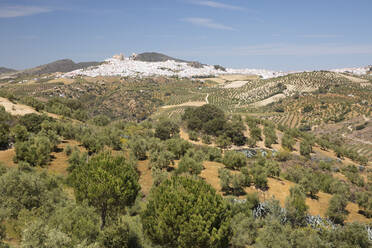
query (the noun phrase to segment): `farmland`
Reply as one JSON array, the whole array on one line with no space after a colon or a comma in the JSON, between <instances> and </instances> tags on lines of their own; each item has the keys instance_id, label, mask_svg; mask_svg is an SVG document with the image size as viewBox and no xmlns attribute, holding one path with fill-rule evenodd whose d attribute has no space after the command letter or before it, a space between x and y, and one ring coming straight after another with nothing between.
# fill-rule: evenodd
<instances>
[{"instance_id":1,"label":"farmland","mask_svg":"<svg viewBox=\"0 0 372 248\"><path fill-rule=\"evenodd\" d=\"M123 209L113 208L112 214L126 220L137 228L131 230L143 247L151 243L143 233L141 217L150 201L155 201L153 194L172 180L192 180L192 185L206 184L219 198L232 209L248 216L242 219L263 226L272 217L261 217L254 215L259 209L274 208L284 211L294 206L290 202L295 190L306 208L303 219L299 220L287 219L284 226L298 230L313 224L313 219L334 225L341 230L349 227L350 223L359 223L362 228L371 223L370 210L368 203L372 167L371 79L358 76L321 71L299 73L268 79L250 76L222 76L218 78L202 78L196 79L169 77L134 78L122 77L79 77L61 82L52 77L23 83L3 82L0 89L2 110L1 115L4 120L3 148L0 152L0 160L7 176L19 173L32 177L38 177L44 173L55 180L67 202L54 208L40 209L45 214L54 216L61 211L63 204L86 204L81 201L80 181L93 179L79 174L100 165L93 161L127 161L117 166L127 166L121 171L114 172L103 167L88 173L98 173L103 170L115 177L120 173L128 173L128 180L133 180L133 192L138 191L133 201ZM4 242L20 248L25 236L18 230L27 230L18 216L4 219L7 237ZM89 204L92 217L98 214L96 224L106 224L111 228L116 222L111 217L103 220L100 205ZM236 210L242 206L256 197L259 205L255 205L249 210ZM33 212L27 212L24 218L32 222L35 217ZM255 237L253 242L260 243L259 238ZM88 188L93 183L85 182Z\"/></svg>"}]
</instances>

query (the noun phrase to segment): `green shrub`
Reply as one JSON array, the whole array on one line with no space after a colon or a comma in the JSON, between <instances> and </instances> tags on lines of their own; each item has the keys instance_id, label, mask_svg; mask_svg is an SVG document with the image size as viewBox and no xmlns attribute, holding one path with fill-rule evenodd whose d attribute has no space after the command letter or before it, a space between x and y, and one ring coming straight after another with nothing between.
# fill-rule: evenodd
<instances>
[{"instance_id":1,"label":"green shrub","mask_svg":"<svg viewBox=\"0 0 372 248\"><path fill-rule=\"evenodd\" d=\"M209 185L201 180L196 180L185 177L174 177L165 181L153 190L146 208L142 215L143 228L146 235L156 244L167 247L193 248L194 247L227 247L229 234L229 211L221 196L216 194L215 190Z\"/></svg>"},{"instance_id":2,"label":"green shrub","mask_svg":"<svg viewBox=\"0 0 372 248\"><path fill-rule=\"evenodd\" d=\"M346 209L347 204L347 200L344 196L339 194L334 194L336 195L333 195L329 202L329 206L326 213L327 217L337 224L343 224L346 218L348 213Z\"/></svg>"},{"instance_id":3,"label":"green shrub","mask_svg":"<svg viewBox=\"0 0 372 248\"><path fill-rule=\"evenodd\" d=\"M32 166L39 166L46 165L50 160L50 154L53 148L53 144L50 142L49 138L43 135L38 135L30 137L28 141L22 142L17 142L15 145L15 155L14 160L17 162L24 161L28 163Z\"/></svg>"},{"instance_id":4,"label":"green shrub","mask_svg":"<svg viewBox=\"0 0 372 248\"><path fill-rule=\"evenodd\" d=\"M202 142L205 144L211 144L212 143L211 138L209 135L203 135L202 138Z\"/></svg>"},{"instance_id":5,"label":"green shrub","mask_svg":"<svg viewBox=\"0 0 372 248\"><path fill-rule=\"evenodd\" d=\"M243 153L239 152L231 151L226 151L224 155L223 161L222 161L224 165L228 168L233 169L238 169L242 167L246 166L247 162L247 158L246 157Z\"/></svg>"},{"instance_id":6,"label":"green shrub","mask_svg":"<svg viewBox=\"0 0 372 248\"><path fill-rule=\"evenodd\" d=\"M16 218L23 209L36 211L47 214L51 213L58 203L64 200L61 188L60 188L55 179L52 178L43 173L24 171L16 169L10 169L4 174L0 176L0 208L7 213L9 217Z\"/></svg>"},{"instance_id":7,"label":"green shrub","mask_svg":"<svg viewBox=\"0 0 372 248\"><path fill-rule=\"evenodd\" d=\"M198 133L194 131L190 131L189 134L189 136L190 140L194 141L198 141L199 140Z\"/></svg>"},{"instance_id":8,"label":"green shrub","mask_svg":"<svg viewBox=\"0 0 372 248\"><path fill-rule=\"evenodd\" d=\"M178 167L176 171L177 174L185 173L189 173L193 175L199 175L201 172L203 168L203 166L201 162L196 161L192 158L188 156L184 156L180 161L178 165Z\"/></svg>"}]
</instances>

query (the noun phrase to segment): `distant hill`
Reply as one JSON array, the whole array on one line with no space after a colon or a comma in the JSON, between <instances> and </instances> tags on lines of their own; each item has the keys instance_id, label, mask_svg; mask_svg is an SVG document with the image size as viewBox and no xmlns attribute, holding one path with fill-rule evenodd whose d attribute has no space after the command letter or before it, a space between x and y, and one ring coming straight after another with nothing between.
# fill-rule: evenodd
<instances>
[{"instance_id":1,"label":"distant hill","mask_svg":"<svg viewBox=\"0 0 372 248\"><path fill-rule=\"evenodd\" d=\"M16 72L16 70L8 68L2 67L0 67L0 74L11 73L12 73Z\"/></svg>"},{"instance_id":2,"label":"distant hill","mask_svg":"<svg viewBox=\"0 0 372 248\"><path fill-rule=\"evenodd\" d=\"M86 68L92 66L96 66L101 64L101 62L86 62L76 63L73 61L69 59L61 59L63 60L58 60L54 62L29 69L22 71L16 74L36 75L49 74L49 73L62 72L69 72L75 70Z\"/></svg>"},{"instance_id":3,"label":"distant hill","mask_svg":"<svg viewBox=\"0 0 372 248\"><path fill-rule=\"evenodd\" d=\"M146 62L163 62L169 60L173 60L177 62L190 62L188 61L187 61L171 57L160 53L152 52L147 52L139 54L138 54L135 60Z\"/></svg>"}]
</instances>

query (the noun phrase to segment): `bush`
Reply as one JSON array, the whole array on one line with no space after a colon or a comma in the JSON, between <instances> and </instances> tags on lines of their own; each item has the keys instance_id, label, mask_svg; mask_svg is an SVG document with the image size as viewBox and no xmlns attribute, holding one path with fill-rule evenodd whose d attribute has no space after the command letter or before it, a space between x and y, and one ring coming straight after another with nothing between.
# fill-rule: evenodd
<instances>
[{"instance_id":1,"label":"bush","mask_svg":"<svg viewBox=\"0 0 372 248\"><path fill-rule=\"evenodd\" d=\"M363 214L368 218L372 218L372 193L371 191L368 191L364 192L358 192L356 196L357 200L356 201L361 208L364 209Z\"/></svg>"},{"instance_id":2,"label":"bush","mask_svg":"<svg viewBox=\"0 0 372 248\"><path fill-rule=\"evenodd\" d=\"M71 172L76 168L80 166L81 166L88 161L88 153L83 153L78 149L74 149L71 154L68 160L69 164L69 166L67 169L68 172Z\"/></svg>"},{"instance_id":3,"label":"bush","mask_svg":"<svg viewBox=\"0 0 372 248\"><path fill-rule=\"evenodd\" d=\"M206 159L207 160L209 161L222 162L222 153L220 149L218 148L212 147L208 147L207 151L205 153L207 154Z\"/></svg>"},{"instance_id":4,"label":"bush","mask_svg":"<svg viewBox=\"0 0 372 248\"><path fill-rule=\"evenodd\" d=\"M347 199L343 196L339 194L334 194L330 200L326 215L330 219L335 223L338 224L343 224L346 218L348 213L346 209L347 203Z\"/></svg>"},{"instance_id":5,"label":"bush","mask_svg":"<svg viewBox=\"0 0 372 248\"><path fill-rule=\"evenodd\" d=\"M257 127L253 127L251 128L250 126L250 135L251 139L252 139L256 141L261 141L262 139L262 133L260 128L256 126Z\"/></svg>"},{"instance_id":6,"label":"bush","mask_svg":"<svg viewBox=\"0 0 372 248\"><path fill-rule=\"evenodd\" d=\"M212 143L211 138L209 135L203 135L202 138L202 142L205 144L211 144Z\"/></svg>"},{"instance_id":7,"label":"bush","mask_svg":"<svg viewBox=\"0 0 372 248\"><path fill-rule=\"evenodd\" d=\"M223 161L222 161L224 165L228 168L233 169L238 169L242 167L246 166L247 160L246 156L242 153L240 152L230 151L226 151L224 155Z\"/></svg>"},{"instance_id":8,"label":"bush","mask_svg":"<svg viewBox=\"0 0 372 248\"><path fill-rule=\"evenodd\" d=\"M0 150L3 150L8 148L9 144L10 137L9 132L9 125L8 125L4 123L0 123Z\"/></svg>"},{"instance_id":9,"label":"bush","mask_svg":"<svg viewBox=\"0 0 372 248\"><path fill-rule=\"evenodd\" d=\"M56 247L65 248L74 247L71 238L66 234L56 229L50 227L44 223L40 220L38 220L29 225L23 232L22 234L21 247L29 247L48 248L52 248Z\"/></svg>"},{"instance_id":10,"label":"bush","mask_svg":"<svg viewBox=\"0 0 372 248\"><path fill-rule=\"evenodd\" d=\"M15 152L16 154L14 158L16 162L24 161L28 163L32 166L41 166L47 164L50 160L50 154L53 148L53 144L50 141L48 137L41 135L37 135L31 137L28 141L24 142L17 142L15 145Z\"/></svg>"},{"instance_id":11,"label":"bush","mask_svg":"<svg viewBox=\"0 0 372 248\"><path fill-rule=\"evenodd\" d=\"M145 140L139 137L135 137L129 141L129 146L136 159L141 160L145 160L147 157L147 153L146 155L147 149L147 144Z\"/></svg>"},{"instance_id":12,"label":"bush","mask_svg":"<svg viewBox=\"0 0 372 248\"><path fill-rule=\"evenodd\" d=\"M177 134L179 133L179 129L178 125L173 122L169 120L161 120L157 125L155 129L155 137L156 137L162 140L166 140L171 138Z\"/></svg>"},{"instance_id":13,"label":"bush","mask_svg":"<svg viewBox=\"0 0 372 248\"><path fill-rule=\"evenodd\" d=\"M253 217L248 217L243 214L244 213L239 213L232 218L231 225L232 229L232 233L231 242L230 240L231 247L238 248L243 248L253 244L254 243L257 236L258 225L254 221Z\"/></svg>"},{"instance_id":14,"label":"bush","mask_svg":"<svg viewBox=\"0 0 372 248\"><path fill-rule=\"evenodd\" d=\"M19 119L19 124L22 125L27 128L27 131L30 132L35 133L35 134L41 131L41 126L42 122L46 120L53 121L53 119L45 115L41 115L33 113L31 114L27 114L23 116Z\"/></svg>"},{"instance_id":15,"label":"bush","mask_svg":"<svg viewBox=\"0 0 372 248\"><path fill-rule=\"evenodd\" d=\"M201 180L196 180L185 177L174 177L165 181L160 186L156 187L150 196L149 201L145 210L142 215L142 221L145 234L156 244L167 247L193 248L194 247L227 247L229 234L229 211L221 196L216 194L215 190L209 185Z\"/></svg>"},{"instance_id":16,"label":"bush","mask_svg":"<svg viewBox=\"0 0 372 248\"><path fill-rule=\"evenodd\" d=\"M186 124L189 130L201 131L207 134L215 136L219 136L224 129L227 121L224 112L220 109L213 105L207 104L200 107L194 108L187 108L182 116L182 120L186 121Z\"/></svg>"},{"instance_id":17,"label":"bush","mask_svg":"<svg viewBox=\"0 0 372 248\"><path fill-rule=\"evenodd\" d=\"M101 234L100 239L100 243L106 248L129 248L130 240L130 232L129 228L127 224L121 221L117 221L119 222L105 228Z\"/></svg>"},{"instance_id":18,"label":"bush","mask_svg":"<svg viewBox=\"0 0 372 248\"><path fill-rule=\"evenodd\" d=\"M267 189L268 185L267 184L268 180L267 179L267 172L263 166L258 165L254 165L252 169L251 170L252 178L253 184L254 182L255 187L262 189Z\"/></svg>"},{"instance_id":19,"label":"bush","mask_svg":"<svg viewBox=\"0 0 372 248\"><path fill-rule=\"evenodd\" d=\"M174 154L174 158L177 159L179 159L186 154L186 153L192 146L192 144L185 140L178 138L171 138L173 139L168 139L166 142L167 150Z\"/></svg>"},{"instance_id":20,"label":"bush","mask_svg":"<svg viewBox=\"0 0 372 248\"><path fill-rule=\"evenodd\" d=\"M81 142L83 147L86 148L89 153L90 154L97 153L103 149L104 145L104 143L102 139L96 134L92 134L88 133L90 134L86 134L82 137Z\"/></svg>"},{"instance_id":21,"label":"bush","mask_svg":"<svg viewBox=\"0 0 372 248\"><path fill-rule=\"evenodd\" d=\"M221 190L224 192L229 192L230 190L231 177L232 177L231 173L226 169L224 168L220 168L218 171L218 176L220 180Z\"/></svg>"},{"instance_id":22,"label":"bush","mask_svg":"<svg viewBox=\"0 0 372 248\"><path fill-rule=\"evenodd\" d=\"M15 169L11 169L4 174L0 176L0 209L5 210L9 217L16 218L21 210L25 209L49 213L55 208L56 204L64 200L61 189L55 180L44 173L28 172Z\"/></svg>"},{"instance_id":23,"label":"bush","mask_svg":"<svg viewBox=\"0 0 372 248\"><path fill-rule=\"evenodd\" d=\"M92 120L93 124L99 126L106 126L110 123L110 119L107 116L103 115L99 115L95 116Z\"/></svg>"},{"instance_id":24,"label":"bush","mask_svg":"<svg viewBox=\"0 0 372 248\"><path fill-rule=\"evenodd\" d=\"M12 128L11 129L11 135L15 141L16 142L24 142L28 140L29 136L29 134L27 130L24 126L18 124Z\"/></svg>"},{"instance_id":25,"label":"bush","mask_svg":"<svg viewBox=\"0 0 372 248\"><path fill-rule=\"evenodd\" d=\"M190 131L189 134L189 136L190 140L194 141L198 141L199 140L198 135L198 133L194 131Z\"/></svg>"},{"instance_id":26,"label":"bush","mask_svg":"<svg viewBox=\"0 0 372 248\"><path fill-rule=\"evenodd\" d=\"M217 137L216 142L217 146L223 149L225 149L231 146L232 143L230 138L224 135L222 135Z\"/></svg>"},{"instance_id":27,"label":"bush","mask_svg":"<svg viewBox=\"0 0 372 248\"><path fill-rule=\"evenodd\" d=\"M283 149L278 152L277 153L275 158L279 161L282 162L284 162L290 159L291 155L290 151L286 150L287 149Z\"/></svg>"},{"instance_id":28,"label":"bush","mask_svg":"<svg viewBox=\"0 0 372 248\"><path fill-rule=\"evenodd\" d=\"M275 130L273 126L265 126L264 129L265 141L265 145L266 147L271 148L272 144L278 143L277 142L277 136Z\"/></svg>"},{"instance_id":29,"label":"bush","mask_svg":"<svg viewBox=\"0 0 372 248\"><path fill-rule=\"evenodd\" d=\"M159 152L155 151L150 154L150 164L152 168L158 169L160 170L169 168L170 165L175 163L173 162L174 157L173 153L170 152L166 150L165 151L161 151Z\"/></svg>"},{"instance_id":30,"label":"bush","mask_svg":"<svg viewBox=\"0 0 372 248\"><path fill-rule=\"evenodd\" d=\"M49 227L57 229L62 232L68 235L71 240L73 244L78 244L83 241L90 243L95 242L98 237L100 229L100 219L97 214L95 209L84 204L80 205L72 203L69 203L64 206L58 207L49 219L47 223Z\"/></svg>"},{"instance_id":31,"label":"bush","mask_svg":"<svg viewBox=\"0 0 372 248\"><path fill-rule=\"evenodd\" d=\"M305 193L309 193L310 196L313 197L319 192L319 184L316 176L312 173L307 173L299 182L299 183L303 188Z\"/></svg>"},{"instance_id":32,"label":"bush","mask_svg":"<svg viewBox=\"0 0 372 248\"><path fill-rule=\"evenodd\" d=\"M310 158L310 154L312 151L312 146L309 142L305 141L301 141L300 144L300 154L305 157L308 158Z\"/></svg>"},{"instance_id":33,"label":"bush","mask_svg":"<svg viewBox=\"0 0 372 248\"><path fill-rule=\"evenodd\" d=\"M69 156L70 156L73 150L71 146L69 145L67 145L64 150L66 155Z\"/></svg>"},{"instance_id":34,"label":"bush","mask_svg":"<svg viewBox=\"0 0 372 248\"><path fill-rule=\"evenodd\" d=\"M292 225L296 226L300 226L304 225L308 207L305 202L306 198L306 197L302 190L299 186L295 186L291 188L290 189L290 195L288 196L286 200L285 207L287 212L287 216Z\"/></svg>"},{"instance_id":35,"label":"bush","mask_svg":"<svg viewBox=\"0 0 372 248\"><path fill-rule=\"evenodd\" d=\"M295 141L292 136L291 136L287 133L285 133L282 138L282 147L285 149L287 149L291 151L293 150L293 146L295 145Z\"/></svg>"},{"instance_id":36,"label":"bush","mask_svg":"<svg viewBox=\"0 0 372 248\"><path fill-rule=\"evenodd\" d=\"M199 175L201 172L203 168L203 166L201 162L198 162L188 156L184 156L180 161L178 165L178 167L176 171L177 174L185 173L189 173L193 175Z\"/></svg>"}]
</instances>

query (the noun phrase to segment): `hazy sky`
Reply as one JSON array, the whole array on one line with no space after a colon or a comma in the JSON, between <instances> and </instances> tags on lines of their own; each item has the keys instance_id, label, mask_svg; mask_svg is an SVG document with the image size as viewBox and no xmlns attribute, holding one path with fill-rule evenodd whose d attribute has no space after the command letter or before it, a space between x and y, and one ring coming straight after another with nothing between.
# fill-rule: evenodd
<instances>
[{"instance_id":1,"label":"hazy sky","mask_svg":"<svg viewBox=\"0 0 372 248\"><path fill-rule=\"evenodd\" d=\"M134 52L156 51L184 59L239 68L260 68L282 70L324 69L365 65L372 64L372 0L229 0L206 1L202 0L0 0L0 67L4 66L19 69L31 67L64 58L70 58L76 61L87 61L102 60L122 51L126 56Z\"/></svg>"}]
</instances>

